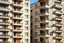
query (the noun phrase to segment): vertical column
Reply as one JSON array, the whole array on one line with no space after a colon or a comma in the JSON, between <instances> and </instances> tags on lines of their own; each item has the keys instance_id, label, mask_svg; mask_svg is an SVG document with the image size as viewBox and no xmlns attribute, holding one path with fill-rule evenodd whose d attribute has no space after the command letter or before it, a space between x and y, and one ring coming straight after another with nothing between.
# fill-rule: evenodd
<instances>
[{"instance_id":1,"label":"vertical column","mask_svg":"<svg viewBox=\"0 0 64 43\"><path fill-rule=\"evenodd\" d=\"M13 43L13 37L12 39L13 35L13 30L12 32L13 28L12 22L13 24L12 20L13 14L12 15L13 8L12 7L13 1L11 0L9 0L9 4L10 2L9 7L9 11L10 9L8 16L9 14L9 23L10 23L9 27L10 31L9 32L10 38L9 39L10 43Z\"/></svg>"},{"instance_id":2,"label":"vertical column","mask_svg":"<svg viewBox=\"0 0 64 43\"><path fill-rule=\"evenodd\" d=\"M50 20L49 24L49 28L50 26L49 31L49 43L53 43L53 26L52 28L53 20L52 22L53 16L53 8L51 8L54 4L54 0L49 0L49 8L50 6L49 13L49 22ZM50 40L51 40L51 41L50 42Z\"/></svg>"}]
</instances>

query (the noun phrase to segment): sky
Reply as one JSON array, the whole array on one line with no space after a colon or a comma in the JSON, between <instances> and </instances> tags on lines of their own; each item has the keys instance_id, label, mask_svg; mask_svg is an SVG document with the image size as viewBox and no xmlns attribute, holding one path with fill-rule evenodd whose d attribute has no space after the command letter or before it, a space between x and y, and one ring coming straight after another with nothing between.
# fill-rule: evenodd
<instances>
[{"instance_id":1,"label":"sky","mask_svg":"<svg viewBox=\"0 0 64 43\"><path fill-rule=\"evenodd\" d=\"M31 5L32 4L38 1L39 0L30 0Z\"/></svg>"}]
</instances>

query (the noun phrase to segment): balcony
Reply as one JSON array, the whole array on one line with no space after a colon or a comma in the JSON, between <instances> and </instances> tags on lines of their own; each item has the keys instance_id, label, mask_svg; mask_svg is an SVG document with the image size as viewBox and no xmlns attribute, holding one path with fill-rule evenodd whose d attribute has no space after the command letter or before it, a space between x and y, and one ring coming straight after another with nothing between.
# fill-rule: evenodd
<instances>
[{"instance_id":1,"label":"balcony","mask_svg":"<svg viewBox=\"0 0 64 43\"><path fill-rule=\"evenodd\" d=\"M60 23L55 23L55 26L57 26L61 27L62 25L62 23L58 22Z\"/></svg>"},{"instance_id":2,"label":"balcony","mask_svg":"<svg viewBox=\"0 0 64 43\"><path fill-rule=\"evenodd\" d=\"M49 35L45 33L46 34L40 34L40 37L46 37L44 38L49 37Z\"/></svg>"},{"instance_id":3,"label":"balcony","mask_svg":"<svg viewBox=\"0 0 64 43\"><path fill-rule=\"evenodd\" d=\"M20 28L21 29L15 29L12 31L16 32L20 32L24 31Z\"/></svg>"},{"instance_id":4,"label":"balcony","mask_svg":"<svg viewBox=\"0 0 64 43\"><path fill-rule=\"evenodd\" d=\"M60 8L61 10L62 6L61 4L60 4L55 4L55 8Z\"/></svg>"},{"instance_id":5,"label":"balcony","mask_svg":"<svg viewBox=\"0 0 64 43\"><path fill-rule=\"evenodd\" d=\"M56 2L61 3L61 0L53 0Z\"/></svg>"},{"instance_id":6,"label":"balcony","mask_svg":"<svg viewBox=\"0 0 64 43\"><path fill-rule=\"evenodd\" d=\"M43 20L40 20L40 23L48 24L49 22L49 20L45 20L47 19Z\"/></svg>"},{"instance_id":7,"label":"balcony","mask_svg":"<svg viewBox=\"0 0 64 43\"><path fill-rule=\"evenodd\" d=\"M60 16L57 17L53 20L61 21L62 19L62 17L58 17Z\"/></svg>"},{"instance_id":8,"label":"balcony","mask_svg":"<svg viewBox=\"0 0 64 43\"><path fill-rule=\"evenodd\" d=\"M57 28L55 31L58 33L62 33L62 29L61 28Z\"/></svg>"},{"instance_id":9,"label":"balcony","mask_svg":"<svg viewBox=\"0 0 64 43\"><path fill-rule=\"evenodd\" d=\"M39 14L37 15L44 16L49 16L49 13L47 12L42 12Z\"/></svg>"},{"instance_id":10,"label":"balcony","mask_svg":"<svg viewBox=\"0 0 64 43\"><path fill-rule=\"evenodd\" d=\"M13 36L13 38L22 38L24 36Z\"/></svg>"},{"instance_id":11,"label":"balcony","mask_svg":"<svg viewBox=\"0 0 64 43\"><path fill-rule=\"evenodd\" d=\"M14 2L13 6L15 7L19 7L22 8L23 7L22 3L18 2Z\"/></svg>"},{"instance_id":12,"label":"balcony","mask_svg":"<svg viewBox=\"0 0 64 43\"><path fill-rule=\"evenodd\" d=\"M18 20L22 20L22 17L13 17L13 19Z\"/></svg>"},{"instance_id":13,"label":"balcony","mask_svg":"<svg viewBox=\"0 0 64 43\"><path fill-rule=\"evenodd\" d=\"M3 41L1 42L0 43L9 43L11 42Z\"/></svg>"},{"instance_id":14,"label":"balcony","mask_svg":"<svg viewBox=\"0 0 64 43\"><path fill-rule=\"evenodd\" d=\"M40 2L46 2L50 0L48 0L37 0Z\"/></svg>"},{"instance_id":15,"label":"balcony","mask_svg":"<svg viewBox=\"0 0 64 43\"><path fill-rule=\"evenodd\" d=\"M0 35L0 38L9 38L9 35L3 34L4 35Z\"/></svg>"},{"instance_id":16,"label":"balcony","mask_svg":"<svg viewBox=\"0 0 64 43\"><path fill-rule=\"evenodd\" d=\"M2 14L4 15L0 15L0 18L9 19L8 15Z\"/></svg>"},{"instance_id":17,"label":"balcony","mask_svg":"<svg viewBox=\"0 0 64 43\"><path fill-rule=\"evenodd\" d=\"M3 4L9 4L8 0L0 0L0 3Z\"/></svg>"},{"instance_id":18,"label":"balcony","mask_svg":"<svg viewBox=\"0 0 64 43\"><path fill-rule=\"evenodd\" d=\"M0 6L0 11L9 12L10 10L5 6L6 7Z\"/></svg>"},{"instance_id":19,"label":"balcony","mask_svg":"<svg viewBox=\"0 0 64 43\"><path fill-rule=\"evenodd\" d=\"M14 8L13 13L22 14L23 13L22 10L16 9L15 10Z\"/></svg>"},{"instance_id":20,"label":"balcony","mask_svg":"<svg viewBox=\"0 0 64 43\"><path fill-rule=\"evenodd\" d=\"M62 36L60 35L56 35L56 39L62 39Z\"/></svg>"},{"instance_id":21,"label":"balcony","mask_svg":"<svg viewBox=\"0 0 64 43\"><path fill-rule=\"evenodd\" d=\"M22 26L22 23L13 23L14 26Z\"/></svg>"},{"instance_id":22,"label":"balcony","mask_svg":"<svg viewBox=\"0 0 64 43\"><path fill-rule=\"evenodd\" d=\"M10 24L6 21L2 21L1 23L0 21L0 25L8 25Z\"/></svg>"},{"instance_id":23,"label":"balcony","mask_svg":"<svg viewBox=\"0 0 64 43\"><path fill-rule=\"evenodd\" d=\"M62 11L58 10L57 10L53 13L57 14L61 14L62 16Z\"/></svg>"},{"instance_id":24,"label":"balcony","mask_svg":"<svg viewBox=\"0 0 64 43\"><path fill-rule=\"evenodd\" d=\"M40 5L40 9L48 9L49 7L50 6L46 4L44 5Z\"/></svg>"},{"instance_id":25,"label":"balcony","mask_svg":"<svg viewBox=\"0 0 64 43\"><path fill-rule=\"evenodd\" d=\"M48 28L50 27L45 27L47 28L40 28L40 30L45 30L45 31L50 29Z\"/></svg>"},{"instance_id":26,"label":"balcony","mask_svg":"<svg viewBox=\"0 0 64 43\"><path fill-rule=\"evenodd\" d=\"M58 41L55 42L58 43L62 43L64 42Z\"/></svg>"},{"instance_id":27,"label":"balcony","mask_svg":"<svg viewBox=\"0 0 64 43\"><path fill-rule=\"evenodd\" d=\"M49 43L49 41L41 41L38 43Z\"/></svg>"},{"instance_id":28,"label":"balcony","mask_svg":"<svg viewBox=\"0 0 64 43\"><path fill-rule=\"evenodd\" d=\"M9 31L9 28L7 28L3 27L5 28L0 28L0 31Z\"/></svg>"}]
</instances>

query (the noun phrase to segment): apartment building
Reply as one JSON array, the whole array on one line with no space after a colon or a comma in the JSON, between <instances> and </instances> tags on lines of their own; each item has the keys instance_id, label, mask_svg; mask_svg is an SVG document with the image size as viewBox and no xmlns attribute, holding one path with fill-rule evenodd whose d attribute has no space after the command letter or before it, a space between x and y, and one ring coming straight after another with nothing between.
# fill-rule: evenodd
<instances>
[{"instance_id":1,"label":"apartment building","mask_svg":"<svg viewBox=\"0 0 64 43\"><path fill-rule=\"evenodd\" d=\"M0 43L30 43L30 0L0 0Z\"/></svg>"},{"instance_id":2,"label":"apartment building","mask_svg":"<svg viewBox=\"0 0 64 43\"><path fill-rule=\"evenodd\" d=\"M31 20L32 18L31 22L32 20L31 27L32 35L31 33L32 39L31 38L32 42L30 43L64 43L64 0L38 0L38 2L31 4L31 17L32 15Z\"/></svg>"}]
</instances>

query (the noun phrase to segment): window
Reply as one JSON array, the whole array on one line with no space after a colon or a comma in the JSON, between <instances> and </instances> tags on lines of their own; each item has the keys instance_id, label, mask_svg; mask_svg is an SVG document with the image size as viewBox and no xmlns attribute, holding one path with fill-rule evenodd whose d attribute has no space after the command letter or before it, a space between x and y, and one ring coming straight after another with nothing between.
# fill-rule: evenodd
<instances>
[{"instance_id":1,"label":"window","mask_svg":"<svg viewBox=\"0 0 64 43\"><path fill-rule=\"evenodd\" d=\"M2 40L4 39L0 39L0 42L4 41Z\"/></svg>"},{"instance_id":2,"label":"window","mask_svg":"<svg viewBox=\"0 0 64 43\"><path fill-rule=\"evenodd\" d=\"M28 25L28 21L25 21L25 25Z\"/></svg>"},{"instance_id":3,"label":"window","mask_svg":"<svg viewBox=\"0 0 64 43\"><path fill-rule=\"evenodd\" d=\"M28 7L28 3L25 3L25 7Z\"/></svg>"},{"instance_id":4,"label":"window","mask_svg":"<svg viewBox=\"0 0 64 43\"><path fill-rule=\"evenodd\" d=\"M25 39L25 42L28 43L28 39Z\"/></svg>"},{"instance_id":5,"label":"window","mask_svg":"<svg viewBox=\"0 0 64 43\"><path fill-rule=\"evenodd\" d=\"M28 33L26 31L25 36L28 36Z\"/></svg>"},{"instance_id":6,"label":"window","mask_svg":"<svg viewBox=\"0 0 64 43\"><path fill-rule=\"evenodd\" d=\"M38 8L38 4L37 5L36 3L35 8Z\"/></svg>"},{"instance_id":7,"label":"window","mask_svg":"<svg viewBox=\"0 0 64 43\"><path fill-rule=\"evenodd\" d=\"M25 30L28 30L28 26L25 26Z\"/></svg>"},{"instance_id":8,"label":"window","mask_svg":"<svg viewBox=\"0 0 64 43\"><path fill-rule=\"evenodd\" d=\"M0 32L0 35L4 34L2 33L4 32Z\"/></svg>"},{"instance_id":9,"label":"window","mask_svg":"<svg viewBox=\"0 0 64 43\"><path fill-rule=\"evenodd\" d=\"M36 16L38 13L38 11L35 11Z\"/></svg>"},{"instance_id":10,"label":"window","mask_svg":"<svg viewBox=\"0 0 64 43\"><path fill-rule=\"evenodd\" d=\"M38 35L36 31L35 34L36 37Z\"/></svg>"},{"instance_id":11,"label":"window","mask_svg":"<svg viewBox=\"0 0 64 43\"><path fill-rule=\"evenodd\" d=\"M35 22L39 21L38 20L38 18L35 18Z\"/></svg>"},{"instance_id":12,"label":"window","mask_svg":"<svg viewBox=\"0 0 64 43\"><path fill-rule=\"evenodd\" d=\"M28 13L28 9L25 9L25 13Z\"/></svg>"},{"instance_id":13,"label":"window","mask_svg":"<svg viewBox=\"0 0 64 43\"><path fill-rule=\"evenodd\" d=\"M30 17L28 16L30 15L25 15L26 18Z\"/></svg>"},{"instance_id":14,"label":"window","mask_svg":"<svg viewBox=\"0 0 64 43\"><path fill-rule=\"evenodd\" d=\"M35 43L38 43L38 39L35 39Z\"/></svg>"},{"instance_id":15,"label":"window","mask_svg":"<svg viewBox=\"0 0 64 43\"><path fill-rule=\"evenodd\" d=\"M38 27L38 25L35 25L35 29L39 28Z\"/></svg>"}]
</instances>

